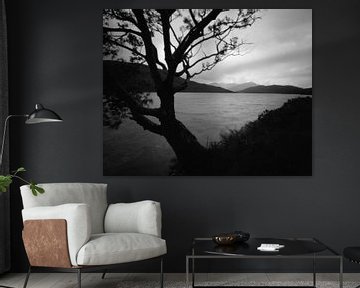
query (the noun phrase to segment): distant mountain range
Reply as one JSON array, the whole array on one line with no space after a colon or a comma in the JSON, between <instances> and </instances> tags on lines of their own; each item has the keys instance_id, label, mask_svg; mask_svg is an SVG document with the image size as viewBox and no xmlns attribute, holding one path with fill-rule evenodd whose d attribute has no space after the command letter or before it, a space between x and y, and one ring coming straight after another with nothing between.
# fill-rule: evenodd
<instances>
[{"instance_id":1,"label":"distant mountain range","mask_svg":"<svg viewBox=\"0 0 360 288\"><path fill-rule=\"evenodd\" d=\"M293 94L308 95L312 95L312 88L302 88L294 86L288 85L272 85L266 86L262 85L259 85L251 87L242 90L236 92L245 93L267 93L288 94Z\"/></svg>"},{"instance_id":2,"label":"distant mountain range","mask_svg":"<svg viewBox=\"0 0 360 288\"><path fill-rule=\"evenodd\" d=\"M142 64L122 62L116 61L107 60L103 61L104 79L104 89L106 89L107 79L105 79L107 74L116 75L116 79L121 79L121 82L124 87L130 90L142 92L154 92L155 90L153 81L151 77L149 67ZM190 92L197 93L195 92L216 93L231 93L232 91L219 87L211 86L213 85L204 84L193 81L189 81L186 89L181 92ZM174 80L175 86L180 85L184 82L184 79L177 77ZM166 76L166 71L160 70L161 77L163 80Z\"/></svg>"},{"instance_id":3,"label":"distant mountain range","mask_svg":"<svg viewBox=\"0 0 360 288\"><path fill-rule=\"evenodd\" d=\"M121 84L130 91L149 92L154 92L155 90L154 84L150 74L150 71L148 66L141 64L107 60L103 61L104 79L104 90L109 83L106 75L113 75L117 79L121 79ZM294 86L286 85L268 85L270 86L259 85L253 82L248 82L239 84L237 83L215 83L205 84L193 81L189 81L186 89L181 92L204 93L230 93L234 92L239 93L268 93L291 94L312 95L312 88L306 88L306 89ZM185 80L179 77L175 77L174 82L175 86L181 85ZM166 72L160 69L160 75L163 80L166 76Z\"/></svg>"},{"instance_id":4,"label":"distant mountain range","mask_svg":"<svg viewBox=\"0 0 360 288\"><path fill-rule=\"evenodd\" d=\"M236 92L255 86L259 85L253 82L246 82L241 84L237 83L223 83L211 82L213 83L209 83L209 85L220 87L225 89L230 90L234 92Z\"/></svg>"}]
</instances>

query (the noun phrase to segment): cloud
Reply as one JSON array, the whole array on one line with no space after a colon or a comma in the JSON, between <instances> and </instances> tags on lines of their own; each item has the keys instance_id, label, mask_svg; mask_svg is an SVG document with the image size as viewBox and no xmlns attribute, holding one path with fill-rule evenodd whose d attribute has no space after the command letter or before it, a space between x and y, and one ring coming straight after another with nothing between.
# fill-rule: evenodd
<instances>
[{"instance_id":1,"label":"cloud","mask_svg":"<svg viewBox=\"0 0 360 288\"><path fill-rule=\"evenodd\" d=\"M194 78L193 80L205 83L216 82L241 83L251 81L261 84L286 84L304 87L312 87L312 9L266 9L259 12L260 18L251 27L234 31L232 36L236 36L248 43L253 43L250 45L244 45L242 56L229 57L216 65L214 69L202 73ZM155 35L153 39L153 44L157 47L159 59L164 61L164 52L163 39L162 35ZM214 48L214 41L204 42L203 51L209 51ZM180 18L174 25L175 30L179 29L182 24L182 20ZM128 52L120 52L119 55L126 59L130 56ZM231 10L221 15L231 14L235 14L236 10ZM197 66L195 72L202 66Z\"/></svg>"},{"instance_id":2,"label":"cloud","mask_svg":"<svg viewBox=\"0 0 360 288\"><path fill-rule=\"evenodd\" d=\"M293 9L289 10L281 9L270 9L262 12L262 19L260 19L251 27L241 33L239 37L249 42L253 43L250 47L246 47L247 51L243 56L231 57L220 63L211 71L199 75L196 80L207 83L210 82L234 82L239 83L249 81L253 81L260 84L287 84L308 87L312 86L312 11L308 9Z\"/></svg>"}]
</instances>

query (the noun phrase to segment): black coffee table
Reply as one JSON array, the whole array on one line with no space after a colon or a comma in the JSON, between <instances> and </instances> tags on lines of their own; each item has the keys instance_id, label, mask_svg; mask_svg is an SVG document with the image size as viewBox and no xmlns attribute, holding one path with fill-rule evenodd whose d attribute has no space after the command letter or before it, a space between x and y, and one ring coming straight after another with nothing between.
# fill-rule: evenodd
<instances>
[{"instance_id":1,"label":"black coffee table","mask_svg":"<svg viewBox=\"0 0 360 288\"><path fill-rule=\"evenodd\" d=\"M226 246L220 246L216 244L209 238L194 238L190 254L186 256L186 287L189 287L189 272L191 267L192 281L191 287L205 287L201 286L195 285L195 260L206 259L235 259L233 258L245 259L312 259L313 269L313 285L309 286L292 286L295 287L316 287L316 259L334 259L339 261L339 287L343 288L343 260L342 255L338 254L337 252L315 238L288 238L284 239L272 238L251 238L244 243ZM277 252L263 252L256 249L263 243L271 243L285 245ZM246 286L234 286L237 287L248 287Z\"/></svg>"}]
</instances>

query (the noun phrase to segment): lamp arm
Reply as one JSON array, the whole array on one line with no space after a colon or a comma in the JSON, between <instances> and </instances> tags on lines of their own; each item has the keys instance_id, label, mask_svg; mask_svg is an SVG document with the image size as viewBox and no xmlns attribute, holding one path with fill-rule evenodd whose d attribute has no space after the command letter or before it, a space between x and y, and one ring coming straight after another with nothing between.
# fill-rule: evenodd
<instances>
[{"instance_id":1,"label":"lamp arm","mask_svg":"<svg viewBox=\"0 0 360 288\"><path fill-rule=\"evenodd\" d=\"M0 169L2 165L2 164L4 149L6 138L7 129L8 123L11 118L18 117L28 117L28 115L26 114L23 114L19 115L8 115L5 120L4 124L4 128L3 133L2 142L0 154Z\"/></svg>"}]
</instances>

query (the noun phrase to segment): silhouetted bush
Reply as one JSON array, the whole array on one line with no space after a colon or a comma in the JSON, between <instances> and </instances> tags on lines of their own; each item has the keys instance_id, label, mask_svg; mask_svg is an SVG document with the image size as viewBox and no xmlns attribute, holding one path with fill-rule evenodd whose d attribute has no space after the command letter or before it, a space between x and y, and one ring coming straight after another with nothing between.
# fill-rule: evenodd
<instances>
[{"instance_id":1,"label":"silhouetted bush","mask_svg":"<svg viewBox=\"0 0 360 288\"><path fill-rule=\"evenodd\" d=\"M213 175L312 175L312 98L310 97L292 99L287 102L280 108L270 111L265 111L260 115L256 121L250 122L238 131L234 130L225 135L221 135L221 141L215 143L211 143L209 147L209 153L210 162L207 170Z\"/></svg>"},{"instance_id":2,"label":"silhouetted bush","mask_svg":"<svg viewBox=\"0 0 360 288\"><path fill-rule=\"evenodd\" d=\"M197 171L196 175L280 175L312 175L312 97L299 97L288 101L281 107L277 109L269 111L265 111L254 121L247 124L239 130L232 130L228 133L221 135L221 141L210 143L208 148L207 159L203 159L202 171ZM172 165L171 170L171 175L190 175L189 171L185 171L179 162L175 161Z\"/></svg>"}]
</instances>

